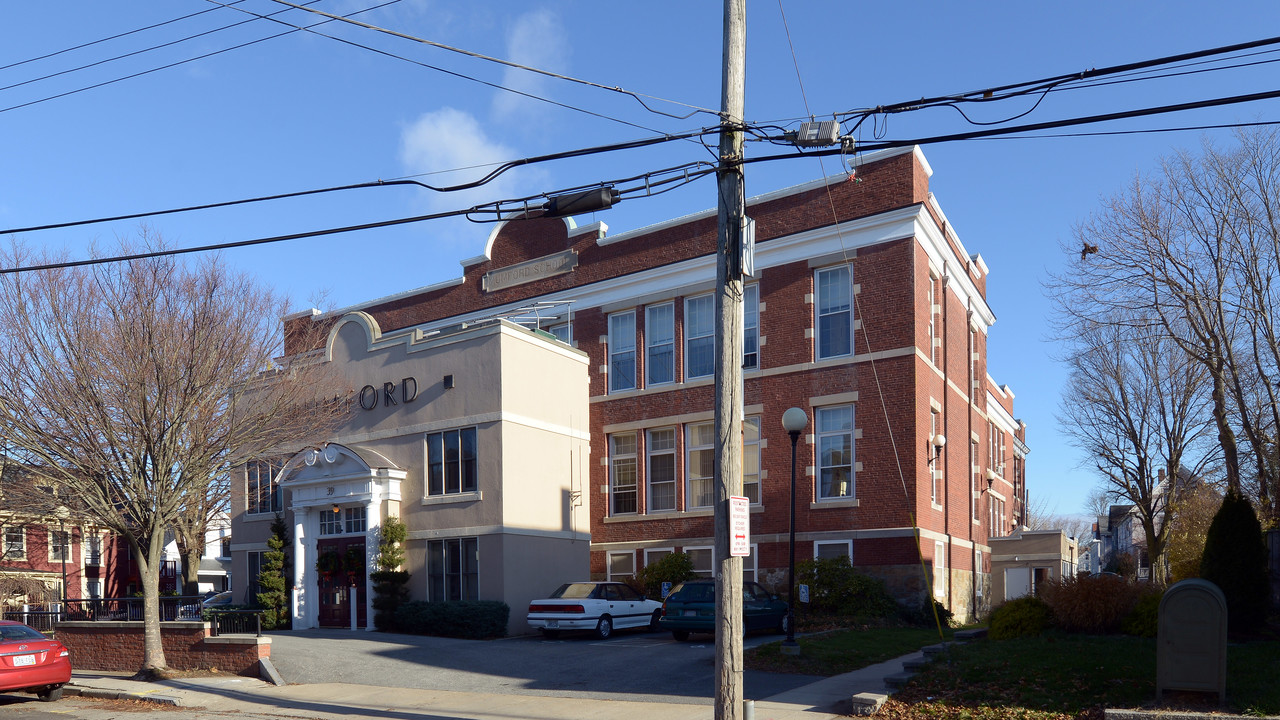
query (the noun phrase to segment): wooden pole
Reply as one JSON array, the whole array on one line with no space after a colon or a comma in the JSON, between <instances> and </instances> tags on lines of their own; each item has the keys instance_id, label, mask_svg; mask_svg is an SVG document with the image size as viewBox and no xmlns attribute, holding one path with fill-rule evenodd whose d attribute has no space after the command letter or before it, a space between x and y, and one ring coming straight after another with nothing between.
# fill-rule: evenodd
<instances>
[{"instance_id":1,"label":"wooden pole","mask_svg":"<svg viewBox=\"0 0 1280 720\"><path fill-rule=\"evenodd\" d=\"M745 0L724 0L721 137L718 173L718 230L716 311L715 408L716 451L715 544L717 591L715 720L741 720L743 716L743 666L742 559L730 555L729 497L742 494L742 421L743 291L741 242L745 217L745 191L742 171L745 56Z\"/></svg>"}]
</instances>

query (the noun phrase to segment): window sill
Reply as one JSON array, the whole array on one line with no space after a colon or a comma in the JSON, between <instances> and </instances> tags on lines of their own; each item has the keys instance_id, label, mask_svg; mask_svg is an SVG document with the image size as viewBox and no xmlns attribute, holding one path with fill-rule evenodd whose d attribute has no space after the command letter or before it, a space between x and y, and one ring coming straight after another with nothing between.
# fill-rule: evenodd
<instances>
[{"instance_id":1,"label":"window sill","mask_svg":"<svg viewBox=\"0 0 1280 720\"><path fill-rule=\"evenodd\" d=\"M473 492L460 493L423 497L421 500L421 506L456 504L477 502L483 500L483 491L475 491Z\"/></svg>"},{"instance_id":2,"label":"window sill","mask_svg":"<svg viewBox=\"0 0 1280 720\"><path fill-rule=\"evenodd\" d=\"M633 514L614 516L609 516L602 519L605 524L671 519L676 518L686 518L709 517L714 516L714 508L698 508L693 510L681 511L665 511L646 514Z\"/></svg>"},{"instance_id":3,"label":"window sill","mask_svg":"<svg viewBox=\"0 0 1280 720\"><path fill-rule=\"evenodd\" d=\"M811 510L822 509L849 508L853 508L860 507L860 500L856 498L843 498L841 499L832 499L813 502L809 506Z\"/></svg>"},{"instance_id":4,"label":"window sill","mask_svg":"<svg viewBox=\"0 0 1280 720\"><path fill-rule=\"evenodd\" d=\"M934 510L941 511L944 509L942 505L931 500L930 506Z\"/></svg>"}]
</instances>

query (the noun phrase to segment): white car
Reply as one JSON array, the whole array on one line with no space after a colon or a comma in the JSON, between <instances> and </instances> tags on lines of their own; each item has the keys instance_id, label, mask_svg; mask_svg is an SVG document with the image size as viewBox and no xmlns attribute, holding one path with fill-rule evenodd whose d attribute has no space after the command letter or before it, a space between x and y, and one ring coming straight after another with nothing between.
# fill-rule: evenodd
<instances>
[{"instance_id":1,"label":"white car","mask_svg":"<svg viewBox=\"0 0 1280 720\"><path fill-rule=\"evenodd\" d=\"M539 630L545 637L553 638L564 630L589 630L601 639L609 638L615 629L642 627L657 631L663 603L648 599L622 582L589 582L565 583L547 598L533 601L529 605L527 619L531 627Z\"/></svg>"}]
</instances>

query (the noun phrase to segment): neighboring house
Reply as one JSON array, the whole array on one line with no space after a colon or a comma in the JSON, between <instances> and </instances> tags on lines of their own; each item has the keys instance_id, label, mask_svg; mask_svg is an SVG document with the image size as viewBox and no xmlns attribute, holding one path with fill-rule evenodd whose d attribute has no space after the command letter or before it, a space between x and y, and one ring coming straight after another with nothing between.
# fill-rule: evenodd
<instances>
[{"instance_id":1,"label":"neighboring house","mask_svg":"<svg viewBox=\"0 0 1280 720\"><path fill-rule=\"evenodd\" d=\"M1133 504L1111 505L1107 514L1099 517L1094 529L1099 541L1096 553L1095 572L1123 569L1127 563L1132 562L1136 578L1146 580L1151 578L1151 562L1147 550L1146 537L1138 507ZM1172 488L1164 470L1159 469L1156 486L1153 491L1153 505L1159 509L1156 528L1161 528L1166 520L1168 511L1163 499ZM1201 479L1182 468L1178 474L1178 487L1185 492L1198 485Z\"/></svg>"},{"instance_id":2,"label":"neighboring house","mask_svg":"<svg viewBox=\"0 0 1280 720\"><path fill-rule=\"evenodd\" d=\"M127 557L127 548L118 538L89 519L74 498L68 496L54 484L11 464L6 464L0 484L0 604L7 608L30 604L43 604L64 598L75 600L98 597L111 597L126 591L132 561Z\"/></svg>"},{"instance_id":3,"label":"neighboring house","mask_svg":"<svg viewBox=\"0 0 1280 720\"><path fill-rule=\"evenodd\" d=\"M310 311L286 317L286 339L303 337L307 325L329 330L323 347L285 347L336 364L351 382L356 417L326 443L248 465L232 488L233 577L256 577L274 513L282 513L292 531L296 627L348 623L343 604L354 582L361 617L370 617L368 573L383 518L401 516L409 529L406 566L414 599L500 599L512 606L511 632L524 632L523 605L573 578L631 579L647 564L678 550L690 555L700 576L715 572L713 520L716 213L709 211L612 236L602 222L578 228L571 219L515 219L494 225L483 255L463 262L463 277L327 313ZM989 591L990 537L1008 535L1023 522L1026 504L1026 426L1014 417L1013 392L987 375L987 337L996 318L986 299L988 268L981 256L967 252L927 186L932 170L917 147L866 155L856 174L791 188L747 201L755 228L754 275L744 282L744 494L750 499L751 555L744 560L744 576L783 591L788 557L790 441L779 420L790 406L808 415L797 458L796 557L848 557L858 569L882 578L904 604L934 596L960 617L971 617Z\"/></svg>"},{"instance_id":4,"label":"neighboring house","mask_svg":"<svg viewBox=\"0 0 1280 720\"><path fill-rule=\"evenodd\" d=\"M991 539L992 604L997 605L1005 601L1036 593L1038 586L1047 581L1071 577L1077 574L1079 561L1077 543L1062 530L1035 531L1022 529L1007 537Z\"/></svg>"},{"instance_id":5,"label":"neighboring house","mask_svg":"<svg viewBox=\"0 0 1280 720\"><path fill-rule=\"evenodd\" d=\"M202 594L227 590L231 589L230 518L225 514L221 514L210 522L205 534L205 546L200 562L200 568L198 576L198 592ZM164 548L161 572L161 590L180 592L184 575L182 560L176 540L169 539Z\"/></svg>"}]
</instances>

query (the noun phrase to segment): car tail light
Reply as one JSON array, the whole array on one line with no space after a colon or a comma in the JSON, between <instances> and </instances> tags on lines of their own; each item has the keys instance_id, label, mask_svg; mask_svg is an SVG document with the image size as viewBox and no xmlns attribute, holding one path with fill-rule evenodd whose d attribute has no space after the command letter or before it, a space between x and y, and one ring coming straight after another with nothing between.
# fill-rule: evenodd
<instances>
[{"instance_id":1,"label":"car tail light","mask_svg":"<svg viewBox=\"0 0 1280 720\"><path fill-rule=\"evenodd\" d=\"M58 657L68 657L69 655L69 650L65 648L62 648L58 654Z\"/></svg>"}]
</instances>

